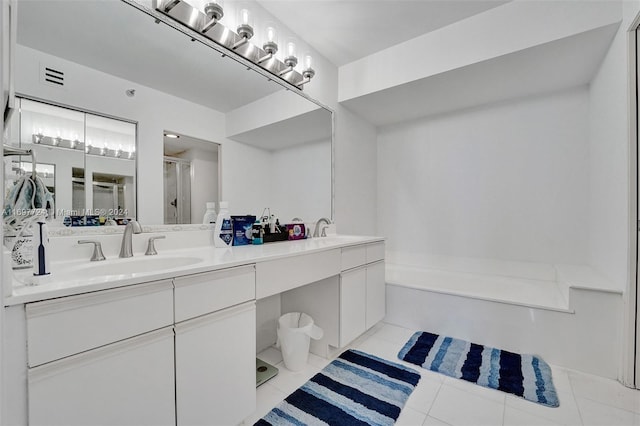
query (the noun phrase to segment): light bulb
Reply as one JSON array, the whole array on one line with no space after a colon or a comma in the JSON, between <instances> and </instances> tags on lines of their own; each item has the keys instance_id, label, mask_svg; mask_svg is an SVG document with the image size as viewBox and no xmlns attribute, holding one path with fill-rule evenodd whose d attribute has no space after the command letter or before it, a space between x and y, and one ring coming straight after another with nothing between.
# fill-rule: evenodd
<instances>
[{"instance_id":1,"label":"light bulb","mask_svg":"<svg viewBox=\"0 0 640 426\"><path fill-rule=\"evenodd\" d=\"M311 69L313 64L313 59L311 55L305 55L304 60L304 69Z\"/></svg>"},{"instance_id":2,"label":"light bulb","mask_svg":"<svg viewBox=\"0 0 640 426\"><path fill-rule=\"evenodd\" d=\"M240 13L241 17L241 23L245 25L250 25L249 18L250 13L248 9L241 9Z\"/></svg>"},{"instance_id":3,"label":"light bulb","mask_svg":"<svg viewBox=\"0 0 640 426\"><path fill-rule=\"evenodd\" d=\"M296 46L295 42L291 41L290 40L287 44L287 56L291 57L295 57L296 55Z\"/></svg>"},{"instance_id":4,"label":"light bulb","mask_svg":"<svg viewBox=\"0 0 640 426\"><path fill-rule=\"evenodd\" d=\"M267 42L277 42L276 37L276 31L274 27L270 26L266 28L266 38Z\"/></svg>"}]
</instances>

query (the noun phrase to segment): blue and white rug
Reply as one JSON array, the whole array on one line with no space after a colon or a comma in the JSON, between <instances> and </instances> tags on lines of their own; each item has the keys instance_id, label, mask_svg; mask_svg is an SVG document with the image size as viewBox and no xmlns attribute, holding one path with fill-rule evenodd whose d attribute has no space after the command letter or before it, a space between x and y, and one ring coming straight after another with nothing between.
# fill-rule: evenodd
<instances>
[{"instance_id":1,"label":"blue and white rug","mask_svg":"<svg viewBox=\"0 0 640 426\"><path fill-rule=\"evenodd\" d=\"M421 378L420 374L413 369L355 350L347 350L307 382L286 398L254 425L393 425L408 398Z\"/></svg>"},{"instance_id":2,"label":"blue and white rug","mask_svg":"<svg viewBox=\"0 0 640 426\"><path fill-rule=\"evenodd\" d=\"M523 398L546 406L555 407L560 405L552 380L551 370L547 363L537 356L523 355L485 346L454 338L442 336L426 332L416 332L404 346L398 355L400 359L433 371L519 396Z\"/></svg>"}]
</instances>

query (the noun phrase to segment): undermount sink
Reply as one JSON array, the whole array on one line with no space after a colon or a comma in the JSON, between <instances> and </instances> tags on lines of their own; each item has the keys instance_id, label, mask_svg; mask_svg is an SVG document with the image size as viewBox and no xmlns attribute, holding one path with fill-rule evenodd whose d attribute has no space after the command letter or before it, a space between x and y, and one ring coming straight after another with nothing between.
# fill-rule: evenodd
<instances>
[{"instance_id":1,"label":"undermount sink","mask_svg":"<svg viewBox=\"0 0 640 426\"><path fill-rule=\"evenodd\" d=\"M106 277L118 277L129 275L153 272L158 272L172 269L196 264L202 262L203 258L187 256L141 256L124 259L119 258L96 262L83 262L79 264L70 265L56 264L54 262L51 266L51 275L47 277L47 281L67 281L99 279ZM27 270L16 272L15 277L21 282L28 285L33 281L33 276L31 270Z\"/></svg>"}]
</instances>

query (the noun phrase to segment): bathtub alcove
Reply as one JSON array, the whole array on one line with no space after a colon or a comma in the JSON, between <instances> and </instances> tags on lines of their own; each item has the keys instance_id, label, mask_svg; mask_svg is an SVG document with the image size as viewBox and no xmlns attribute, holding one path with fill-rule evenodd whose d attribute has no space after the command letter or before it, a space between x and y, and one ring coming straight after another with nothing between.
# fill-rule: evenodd
<instances>
[{"instance_id":1,"label":"bathtub alcove","mask_svg":"<svg viewBox=\"0 0 640 426\"><path fill-rule=\"evenodd\" d=\"M619 332L610 332L619 328L623 307L622 292L614 288L611 283L588 266L535 264L535 263L443 258L424 260L388 253L386 268L387 313L385 321L391 324L460 338L516 352L537 354L552 364L612 378L616 378L619 355Z\"/></svg>"}]
</instances>

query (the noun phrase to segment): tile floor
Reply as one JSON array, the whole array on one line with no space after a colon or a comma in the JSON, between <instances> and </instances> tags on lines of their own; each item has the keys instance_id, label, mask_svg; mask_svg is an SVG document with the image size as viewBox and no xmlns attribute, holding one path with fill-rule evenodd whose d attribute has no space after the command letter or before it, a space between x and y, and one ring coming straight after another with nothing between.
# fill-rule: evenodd
<instances>
[{"instance_id":1,"label":"tile floor","mask_svg":"<svg viewBox=\"0 0 640 426\"><path fill-rule=\"evenodd\" d=\"M550 408L498 391L482 387L460 380L450 378L398 360L397 353L414 331L387 324L379 324L348 346L412 367L421 372L422 378L403 410L397 425L425 426L448 425L456 426L467 425L479 426L484 425L522 426L547 425L600 425L607 426L640 425L640 391L631 390L615 381L559 367L552 366L553 379L560 401L560 408ZM262 359L276 365L280 370L278 375L257 389L257 409L243 424L250 425L267 413L270 409L323 368L330 361L311 354L306 370L296 373L288 371L283 365L279 351L271 348L258 355Z\"/></svg>"}]
</instances>

